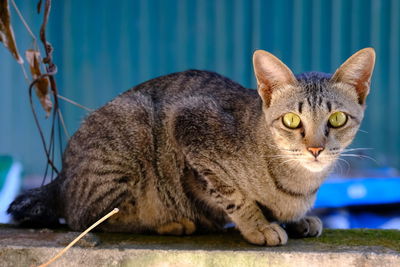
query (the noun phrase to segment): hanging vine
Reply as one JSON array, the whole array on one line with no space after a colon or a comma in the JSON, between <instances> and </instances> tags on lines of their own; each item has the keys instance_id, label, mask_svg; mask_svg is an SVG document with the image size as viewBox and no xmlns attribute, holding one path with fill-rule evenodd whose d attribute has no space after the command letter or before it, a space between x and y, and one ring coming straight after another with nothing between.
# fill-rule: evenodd
<instances>
[{"instance_id":1,"label":"hanging vine","mask_svg":"<svg viewBox=\"0 0 400 267\"><path fill-rule=\"evenodd\" d=\"M46 167L42 184L44 184L50 168L51 168L51 181L55 175L59 175L59 171L54 163L56 138L58 138L58 142L60 146L59 151L63 152L62 143L62 128L64 129L64 133L69 139L69 134L65 125L59 103L59 98L76 105L89 111L91 110L69 99L59 95L55 76L57 73L57 67L53 60L53 56L54 48L47 39L46 31L50 15L52 0L45 0L43 4L41 0L39 0L37 6L37 14L43 13L39 36L45 55L43 58L37 45L37 39L22 15L14 0L2 0L0 4L0 40L20 65L23 71L25 78L29 82L28 92L31 108L36 126L37 126L47 161ZM32 48L25 51L26 60L29 66L31 78L26 74L24 62L18 50L11 21L10 8L10 1L15 10L32 39L33 43ZM41 126L35 109L33 97L33 89L37 98L46 114L46 118L51 118L50 138L47 142Z\"/></svg>"}]
</instances>

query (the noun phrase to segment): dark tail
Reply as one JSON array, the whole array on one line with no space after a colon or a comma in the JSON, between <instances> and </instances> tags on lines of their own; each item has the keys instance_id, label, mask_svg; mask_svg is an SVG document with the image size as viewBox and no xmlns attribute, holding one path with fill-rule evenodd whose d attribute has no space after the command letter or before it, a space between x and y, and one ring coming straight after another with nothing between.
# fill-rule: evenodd
<instances>
[{"instance_id":1,"label":"dark tail","mask_svg":"<svg viewBox=\"0 0 400 267\"><path fill-rule=\"evenodd\" d=\"M25 227L47 227L51 228L59 225L58 197L59 193L59 184L61 179L58 178L46 185L38 188L32 189L18 196L10 205L7 211L7 213L11 214L14 221L19 225Z\"/></svg>"}]
</instances>

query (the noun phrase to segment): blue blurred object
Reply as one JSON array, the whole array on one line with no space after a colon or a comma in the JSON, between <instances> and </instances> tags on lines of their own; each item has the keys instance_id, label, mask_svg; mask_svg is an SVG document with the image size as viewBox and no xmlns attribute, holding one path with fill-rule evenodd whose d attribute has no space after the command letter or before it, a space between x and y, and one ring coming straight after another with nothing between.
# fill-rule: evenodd
<instances>
[{"instance_id":1,"label":"blue blurred object","mask_svg":"<svg viewBox=\"0 0 400 267\"><path fill-rule=\"evenodd\" d=\"M357 205L364 205L396 203L400 203L400 177L394 178L369 178L329 179L320 189L318 193L315 208L334 208Z\"/></svg>"},{"instance_id":2,"label":"blue blurred object","mask_svg":"<svg viewBox=\"0 0 400 267\"><path fill-rule=\"evenodd\" d=\"M380 168L378 169L366 170L366 175L362 175L361 178L332 176L322 185L318 193L315 208L323 210L319 215L327 228L339 228L343 229L352 228L369 228L392 229L400 229L400 207L396 204L400 203L400 178L396 170L391 168Z\"/></svg>"},{"instance_id":3,"label":"blue blurred object","mask_svg":"<svg viewBox=\"0 0 400 267\"><path fill-rule=\"evenodd\" d=\"M395 209L394 211L389 213L385 212L384 213L376 212L375 213L367 210L363 211L356 212L342 208L343 209L335 209L326 211L320 216L323 222L325 228L347 229L352 228L361 228L384 229L400 229L400 211Z\"/></svg>"}]
</instances>

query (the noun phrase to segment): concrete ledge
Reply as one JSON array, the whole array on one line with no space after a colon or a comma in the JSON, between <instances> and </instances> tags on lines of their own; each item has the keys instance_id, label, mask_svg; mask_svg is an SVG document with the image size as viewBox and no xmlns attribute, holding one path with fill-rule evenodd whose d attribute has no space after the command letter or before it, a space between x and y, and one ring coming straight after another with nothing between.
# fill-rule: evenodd
<instances>
[{"instance_id":1,"label":"concrete ledge","mask_svg":"<svg viewBox=\"0 0 400 267\"><path fill-rule=\"evenodd\" d=\"M273 248L252 246L244 241L238 233L232 232L216 235L198 235L186 237L148 236L140 235L98 233L91 234L76 246L72 248L51 266L219 266L333 266L400 266L400 231L392 230L326 230L322 237L297 240L290 240L286 246ZM42 230L20 229L4 225L0 229L0 266L35 266L45 262L55 255L63 247L80 233L58 230Z\"/></svg>"}]
</instances>

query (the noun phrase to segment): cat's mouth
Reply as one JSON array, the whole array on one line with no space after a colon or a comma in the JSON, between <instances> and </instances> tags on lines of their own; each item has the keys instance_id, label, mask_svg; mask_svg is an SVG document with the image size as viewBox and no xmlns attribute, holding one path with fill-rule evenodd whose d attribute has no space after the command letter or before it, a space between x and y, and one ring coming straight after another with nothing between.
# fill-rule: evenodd
<instances>
[{"instance_id":1,"label":"cat's mouth","mask_svg":"<svg viewBox=\"0 0 400 267\"><path fill-rule=\"evenodd\" d=\"M323 171L327 168L328 168L330 164L329 163L322 160L318 157L316 158L308 159L302 162L302 166L308 170L314 172L319 172Z\"/></svg>"}]
</instances>

